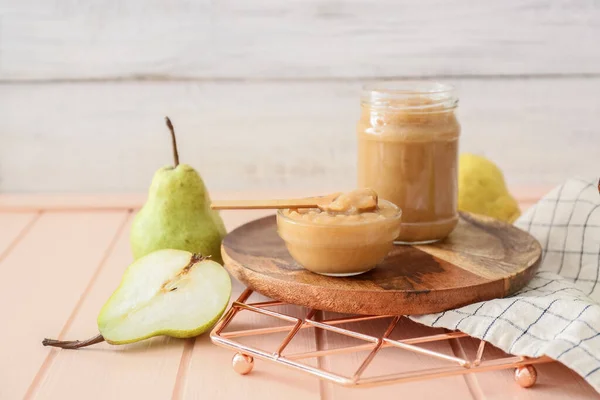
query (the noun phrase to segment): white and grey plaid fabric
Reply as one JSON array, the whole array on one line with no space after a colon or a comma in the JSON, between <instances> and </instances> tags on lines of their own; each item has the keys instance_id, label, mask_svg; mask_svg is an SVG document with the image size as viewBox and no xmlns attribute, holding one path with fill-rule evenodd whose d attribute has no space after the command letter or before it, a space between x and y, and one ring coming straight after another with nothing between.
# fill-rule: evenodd
<instances>
[{"instance_id":1,"label":"white and grey plaid fabric","mask_svg":"<svg viewBox=\"0 0 600 400\"><path fill-rule=\"evenodd\" d=\"M535 236L543 247L543 258L539 272L525 288L511 297L482 302L437 314L414 316L414 320L429 326L459 330L486 341L511 354L535 357L546 355L564 364L579 374L600 393L600 198L596 181L572 178L549 193L523 215L515 224Z\"/></svg>"}]
</instances>

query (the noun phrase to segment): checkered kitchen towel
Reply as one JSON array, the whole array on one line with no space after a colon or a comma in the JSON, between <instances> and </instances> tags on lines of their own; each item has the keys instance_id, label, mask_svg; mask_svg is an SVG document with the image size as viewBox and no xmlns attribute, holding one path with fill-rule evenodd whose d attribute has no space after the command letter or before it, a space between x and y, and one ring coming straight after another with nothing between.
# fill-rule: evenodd
<instances>
[{"instance_id":1,"label":"checkered kitchen towel","mask_svg":"<svg viewBox=\"0 0 600 400\"><path fill-rule=\"evenodd\" d=\"M429 326L459 330L486 341L511 354L535 357L546 355L564 364L579 374L600 393L600 198L596 181L572 179L549 193L517 220L515 225L529 232L539 240L544 251L540 270L527 286L511 297L482 302L437 314L414 316L414 320Z\"/></svg>"}]
</instances>

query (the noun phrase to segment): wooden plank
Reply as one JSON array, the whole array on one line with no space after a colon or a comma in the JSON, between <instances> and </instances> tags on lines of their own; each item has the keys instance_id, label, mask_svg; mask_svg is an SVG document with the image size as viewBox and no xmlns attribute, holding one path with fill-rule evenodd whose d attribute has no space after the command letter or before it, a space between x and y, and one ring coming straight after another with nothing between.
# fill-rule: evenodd
<instances>
[{"instance_id":1,"label":"wooden plank","mask_svg":"<svg viewBox=\"0 0 600 400\"><path fill-rule=\"evenodd\" d=\"M165 113L171 116L178 131L181 159L199 170L211 191L308 190L320 191L343 190L355 186L356 154L355 126L359 110L359 84L339 82L304 83L137 83L46 85L4 85L0 90L0 192L145 193L157 168L172 163L169 136L163 121ZM459 115L463 128L461 151L486 155L503 169L509 185L553 186L574 175L595 176L599 137L596 131L598 110L597 95L600 90L600 79L484 80L455 80L461 99Z\"/></svg>"},{"instance_id":2,"label":"wooden plank","mask_svg":"<svg viewBox=\"0 0 600 400\"><path fill-rule=\"evenodd\" d=\"M518 201L520 206L525 207L536 202L545 195L551 191L554 187L549 185L547 186L541 186L529 185L527 186L517 186L509 187L509 190L511 193Z\"/></svg>"},{"instance_id":3,"label":"wooden plank","mask_svg":"<svg viewBox=\"0 0 600 400\"><path fill-rule=\"evenodd\" d=\"M38 213L30 212L16 214L0 211L0 261L4 258L12 248L27 232L38 216Z\"/></svg>"},{"instance_id":4,"label":"wooden plank","mask_svg":"<svg viewBox=\"0 0 600 400\"><path fill-rule=\"evenodd\" d=\"M85 350L73 351L55 351L53 359L35 391L37 399L53 399L68 396L74 398L86 398L92 393L95 398L117 398L129 396L133 398L156 399L168 399L174 388L179 365L185 341L161 337L134 344L121 346L113 346L103 343ZM120 232L114 247L103 264L96 278L87 291L82 302L63 331L63 337L80 339L93 336L97 331L96 318L99 310L120 282L124 270L132 261L129 243L129 230L132 219L132 213L127 223Z\"/></svg>"},{"instance_id":5,"label":"wooden plank","mask_svg":"<svg viewBox=\"0 0 600 400\"><path fill-rule=\"evenodd\" d=\"M3 383L0 387L0 398L14 399L23 397L30 386L42 379L46 361L52 357L53 352L40 344L44 335L61 336L61 331L72 315L85 291L86 287L93 278L105 254L126 216L126 212L91 213L44 213L27 234L0 263L3 279L6 284L0 294L0 309L4 329L0 329L0 371L2 371Z\"/></svg>"},{"instance_id":6,"label":"wooden plank","mask_svg":"<svg viewBox=\"0 0 600 400\"><path fill-rule=\"evenodd\" d=\"M232 352L212 345L207 334L197 338L193 346L189 347L188 356L184 358L186 363L180 367L187 372L175 392L175 398L216 398L266 398L275 393L285 393L285 399L320 399L318 379L264 361L256 360L254 372L248 377L239 376L231 367ZM236 323L232 330L261 326L278 326L290 323L248 312L241 312L236 319ZM221 212L229 231L249 220L272 214L273 210L263 210L257 211L242 210L238 211ZM316 350L314 334L311 330L302 330L290 344L287 351L300 352ZM281 333L260 337L246 337L244 343L267 350L274 351L285 335ZM244 286L232 278L233 284L232 301L236 299L243 290ZM297 307L277 307L277 312L290 313ZM267 299L255 293L250 301L262 301Z\"/></svg>"},{"instance_id":7,"label":"wooden plank","mask_svg":"<svg viewBox=\"0 0 600 400\"><path fill-rule=\"evenodd\" d=\"M468 399L473 398L464 377L456 376L426 381L405 383L400 386L382 386L366 389L348 388L328 383L324 384L324 394L323 398L328 400L339 399L349 400L356 399L364 399L366 394L373 398L386 398L397 391L401 391L403 398L438 399L442 393L445 398ZM393 348L387 348L380 351L365 371L364 377L369 377L425 369L452 366L450 362L411 352ZM351 376L364 360L368 352L348 354L339 354L323 357L322 368ZM400 322L390 337L394 339L400 339L444 332L443 330L427 328L405 319ZM352 338L327 331L323 331L319 349L330 348L335 348L367 343ZM340 327L358 330L362 333L377 337L381 336L389 324L390 320L378 320L350 324ZM453 350L448 341L430 343L422 346L431 350L454 356ZM324 318L334 318L335 314L329 313L324 313Z\"/></svg>"},{"instance_id":8,"label":"wooden plank","mask_svg":"<svg viewBox=\"0 0 600 400\"><path fill-rule=\"evenodd\" d=\"M101 2L49 2L38 1L12 2L3 7L2 22L0 78L7 80L42 79L87 79L132 77L151 78L344 78L390 76L545 74L600 73L600 50L596 40L600 35L600 10L592 1L578 0L562 3L534 0L491 3L486 2L385 0L374 6L367 0L332 3L326 0L300 0L281 2L276 0L244 1L179 0L166 2L129 1L126 5L116 0Z\"/></svg>"},{"instance_id":9,"label":"wooden plank","mask_svg":"<svg viewBox=\"0 0 600 400\"><path fill-rule=\"evenodd\" d=\"M113 211L126 210L140 208L145 202L147 195L144 193L120 194L122 193L108 194L21 194L11 193L9 194L0 194L0 212L21 213L25 213L35 211L60 211L64 212L75 211Z\"/></svg>"},{"instance_id":10,"label":"wooden plank","mask_svg":"<svg viewBox=\"0 0 600 400\"><path fill-rule=\"evenodd\" d=\"M541 364L535 366L538 372L538 380L535 386L529 389L522 389L514 380L514 369L501 370L489 373L471 374L469 378L475 392L479 394L480 398L488 400L503 400L508 398L518 400L561 400L566 398L575 400L582 399L600 399L600 395L592 387L573 371L558 362ZM471 359L475 356L480 341L470 338L458 339L464 355ZM490 360L504 356L504 352L488 344L484 356L484 360Z\"/></svg>"}]
</instances>

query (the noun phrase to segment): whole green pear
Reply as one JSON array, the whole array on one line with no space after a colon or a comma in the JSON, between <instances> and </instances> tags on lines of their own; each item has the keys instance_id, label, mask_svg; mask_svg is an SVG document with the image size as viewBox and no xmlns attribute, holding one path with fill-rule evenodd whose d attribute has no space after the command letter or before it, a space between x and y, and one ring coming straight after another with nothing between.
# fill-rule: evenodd
<instances>
[{"instance_id":1,"label":"whole green pear","mask_svg":"<svg viewBox=\"0 0 600 400\"><path fill-rule=\"evenodd\" d=\"M156 172L153 178L146 203L138 213L133 222L130 234L130 243L134 259L138 259L154 251L162 249L175 249L198 253L206 257L210 256L212 260L222 263L220 248L222 240L226 233L226 229L218 212L210 209L210 197L203 181L199 174L191 166L184 164L179 164L179 159L174 131L171 121L166 117L166 122L171 133L175 165L163 167Z\"/></svg>"}]
</instances>

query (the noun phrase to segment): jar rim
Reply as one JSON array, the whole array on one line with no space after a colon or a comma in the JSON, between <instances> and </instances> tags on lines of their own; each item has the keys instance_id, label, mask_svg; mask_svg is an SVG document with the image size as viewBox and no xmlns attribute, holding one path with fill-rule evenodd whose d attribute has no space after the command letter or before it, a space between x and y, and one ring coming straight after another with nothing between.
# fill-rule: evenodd
<instances>
[{"instance_id":1,"label":"jar rim","mask_svg":"<svg viewBox=\"0 0 600 400\"><path fill-rule=\"evenodd\" d=\"M438 94L455 92L455 88L453 85L444 83L438 81L424 80L379 80L363 85L363 92L376 92L402 94Z\"/></svg>"},{"instance_id":2,"label":"jar rim","mask_svg":"<svg viewBox=\"0 0 600 400\"><path fill-rule=\"evenodd\" d=\"M361 103L376 107L396 108L405 109L420 109L425 110L429 108L437 108L452 109L457 107L458 101L455 87L449 84L428 80L380 80L363 85L361 96ZM421 104L400 103L394 102L400 100L407 100L414 98L424 98L430 102Z\"/></svg>"}]
</instances>

